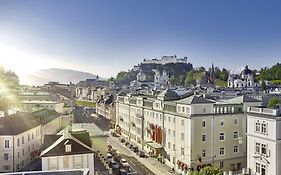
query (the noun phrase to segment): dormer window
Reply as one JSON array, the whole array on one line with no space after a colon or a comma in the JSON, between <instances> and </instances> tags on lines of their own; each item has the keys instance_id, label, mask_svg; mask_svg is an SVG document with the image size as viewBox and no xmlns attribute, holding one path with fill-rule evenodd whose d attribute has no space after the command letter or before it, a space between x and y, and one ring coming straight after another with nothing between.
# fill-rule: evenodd
<instances>
[{"instance_id":1,"label":"dormer window","mask_svg":"<svg viewBox=\"0 0 281 175\"><path fill-rule=\"evenodd\" d=\"M71 152L71 144L69 140L68 140L64 143L65 147L65 152Z\"/></svg>"}]
</instances>

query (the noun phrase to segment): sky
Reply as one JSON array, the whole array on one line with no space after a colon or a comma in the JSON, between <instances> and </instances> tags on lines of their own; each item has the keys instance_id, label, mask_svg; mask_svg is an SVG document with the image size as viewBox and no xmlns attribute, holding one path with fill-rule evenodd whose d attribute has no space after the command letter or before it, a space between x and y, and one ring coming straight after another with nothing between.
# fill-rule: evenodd
<instances>
[{"instance_id":1,"label":"sky","mask_svg":"<svg viewBox=\"0 0 281 175\"><path fill-rule=\"evenodd\" d=\"M0 0L0 63L7 69L11 69L21 76L35 71L39 69L52 68L62 68L73 69L92 73L104 77L116 76L119 71L130 69L144 59L159 58L164 55L176 55L180 57L188 57L188 61L196 67L202 66L210 67L213 62L216 66L231 69L247 65L252 69L258 69L262 67L269 67L281 61L281 1L247 0L213 0L209 1L203 0L117 0L85 0L81 1L75 0Z\"/></svg>"}]
</instances>

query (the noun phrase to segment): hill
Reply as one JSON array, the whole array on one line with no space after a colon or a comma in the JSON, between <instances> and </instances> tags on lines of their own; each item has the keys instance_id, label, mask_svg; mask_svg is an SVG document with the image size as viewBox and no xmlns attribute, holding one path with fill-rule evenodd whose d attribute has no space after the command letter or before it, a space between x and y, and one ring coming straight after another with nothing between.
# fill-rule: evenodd
<instances>
[{"instance_id":1,"label":"hill","mask_svg":"<svg viewBox=\"0 0 281 175\"><path fill-rule=\"evenodd\" d=\"M79 71L75 70L68 69L52 68L50 69L45 69L39 70L28 75L24 77L20 77L21 81L21 84L34 85L42 85L51 81L56 81L62 83L68 83L72 82L73 83L77 83L82 80L93 78L96 78L97 76L93 74L86 72Z\"/></svg>"}]
</instances>

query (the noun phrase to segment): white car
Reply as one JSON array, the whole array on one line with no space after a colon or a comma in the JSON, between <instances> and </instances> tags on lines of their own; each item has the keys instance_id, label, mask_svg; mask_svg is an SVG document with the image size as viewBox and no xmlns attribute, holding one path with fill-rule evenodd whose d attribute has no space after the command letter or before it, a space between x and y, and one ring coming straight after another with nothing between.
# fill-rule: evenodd
<instances>
[{"instance_id":1,"label":"white car","mask_svg":"<svg viewBox=\"0 0 281 175\"><path fill-rule=\"evenodd\" d=\"M124 167L129 167L130 166L127 161L126 159L121 159L120 162L121 166Z\"/></svg>"}]
</instances>

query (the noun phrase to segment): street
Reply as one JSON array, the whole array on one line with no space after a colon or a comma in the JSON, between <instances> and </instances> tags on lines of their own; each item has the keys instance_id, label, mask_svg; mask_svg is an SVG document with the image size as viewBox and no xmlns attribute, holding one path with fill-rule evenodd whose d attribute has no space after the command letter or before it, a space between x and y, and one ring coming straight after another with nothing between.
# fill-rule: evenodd
<instances>
[{"instance_id":1,"label":"street","mask_svg":"<svg viewBox=\"0 0 281 175\"><path fill-rule=\"evenodd\" d=\"M119 154L120 155L127 160L132 170L131 172L128 172L128 174L145 175L153 175L155 174L136 159L144 159L146 158L141 158L134 156L137 155L123 145L122 144L118 139L118 137L113 137L110 133L110 135L107 140L107 143L104 144L109 144L113 146L113 148L117 149L117 150ZM109 131L110 129L110 121L104 117L100 116L98 116L95 114L93 109L85 109L77 106L74 112L74 123L92 123L98 126L101 130L105 131ZM97 157L96 163L102 166L100 166L95 169L104 171L104 168L100 162ZM100 142L104 141L103 140L99 140L98 144L102 144ZM98 151L100 150L96 150L94 151ZM95 142L92 143L95 144Z\"/></svg>"},{"instance_id":2,"label":"street","mask_svg":"<svg viewBox=\"0 0 281 175\"><path fill-rule=\"evenodd\" d=\"M136 157L139 159L147 159L145 158L141 158L135 155L137 154L133 152L123 144L120 141L118 137L116 137L110 136L108 139L108 143L110 146L111 144L113 148L117 149L118 153L124 158L126 159L132 168L135 172L130 173L128 174L146 175L154 175L154 173L141 163L136 159Z\"/></svg>"}]
</instances>

